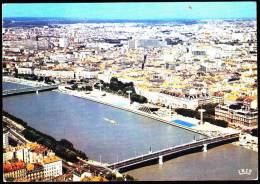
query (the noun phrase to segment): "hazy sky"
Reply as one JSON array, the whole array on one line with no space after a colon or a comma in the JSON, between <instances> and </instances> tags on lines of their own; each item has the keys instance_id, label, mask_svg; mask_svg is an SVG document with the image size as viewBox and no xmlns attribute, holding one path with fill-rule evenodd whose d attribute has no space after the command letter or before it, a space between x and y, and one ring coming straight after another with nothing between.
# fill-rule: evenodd
<instances>
[{"instance_id":1,"label":"hazy sky","mask_svg":"<svg viewBox=\"0 0 260 184\"><path fill-rule=\"evenodd\" d=\"M206 19L217 18L256 18L256 2L168 2L162 2L138 3L132 2L134 3L27 3L3 4L3 17L70 17L92 19L175 19L173 18L185 19L189 18L191 19L202 18Z\"/></svg>"}]
</instances>

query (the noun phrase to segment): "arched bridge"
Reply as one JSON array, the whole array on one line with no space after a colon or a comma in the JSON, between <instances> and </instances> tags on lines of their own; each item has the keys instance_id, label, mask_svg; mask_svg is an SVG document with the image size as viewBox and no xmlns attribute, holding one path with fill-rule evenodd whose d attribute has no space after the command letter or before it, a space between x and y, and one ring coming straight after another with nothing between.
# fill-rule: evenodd
<instances>
[{"instance_id":1,"label":"arched bridge","mask_svg":"<svg viewBox=\"0 0 260 184\"><path fill-rule=\"evenodd\" d=\"M32 93L36 92L37 93L43 91L48 91L53 90L58 88L58 85L51 85L49 86L45 86L33 87L29 87L17 89L3 90L2 97L10 96L15 95L23 94L28 93Z\"/></svg>"},{"instance_id":2,"label":"arched bridge","mask_svg":"<svg viewBox=\"0 0 260 184\"><path fill-rule=\"evenodd\" d=\"M133 166L147 162L154 160L159 159L159 164L163 164L163 157L167 156L172 155L186 151L191 151L197 148L202 148L206 153L207 149L207 145L210 145L218 143L219 144L223 144L227 142L235 141L239 140L239 133L234 133L236 134L232 134L221 136L203 139L199 141L195 141L181 145L169 148L154 152L150 152L150 153L132 158L114 163L109 165L108 167L112 169L120 170L124 169L128 169L132 166Z\"/></svg>"}]
</instances>

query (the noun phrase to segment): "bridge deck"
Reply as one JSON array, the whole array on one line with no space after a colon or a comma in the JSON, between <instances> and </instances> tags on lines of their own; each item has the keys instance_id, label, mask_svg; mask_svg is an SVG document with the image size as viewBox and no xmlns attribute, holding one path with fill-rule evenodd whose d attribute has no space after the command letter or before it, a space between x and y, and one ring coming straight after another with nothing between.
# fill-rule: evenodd
<instances>
[{"instance_id":1,"label":"bridge deck","mask_svg":"<svg viewBox=\"0 0 260 184\"><path fill-rule=\"evenodd\" d=\"M38 91L41 92L39 91L44 91L56 89L58 88L58 85L50 85L52 86L47 86L33 87L29 87L17 89L3 90L2 96L4 97L7 96L13 95L17 95L25 93L30 93Z\"/></svg>"},{"instance_id":2,"label":"bridge deck","mask_svg":"<svg viewBox=\"0 0 260 184\"><path fill-rule=\"evenodd\" d=\"M206 139L198 141L177 146L168 148L151 153L150 153L132 158L115 163L112 164L108 166L109 168L114 169L120 169L130 167L130 166L146 162L159 158L159 156L168 156L177 153L192 149L201 147L205 144L209 145L212 144L217 143L221 143L225 141L232 140L239 138L239 134L230 134L228 135L211 138Z\"/></svg>"}]
</instances>

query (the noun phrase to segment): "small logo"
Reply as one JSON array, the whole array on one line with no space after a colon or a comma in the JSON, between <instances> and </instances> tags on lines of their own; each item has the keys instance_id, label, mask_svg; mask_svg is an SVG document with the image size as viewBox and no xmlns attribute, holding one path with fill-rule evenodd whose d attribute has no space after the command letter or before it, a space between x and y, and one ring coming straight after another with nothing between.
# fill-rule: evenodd
<instances>
[{"instance_id":1,"label":"small logo","mask_svg":"<svg viewBox=\"0 0 260 184\"><path fill-rule=\"evenodd\" d=\"M239 175L251 175L252 171L252 169L249 169L245 168L247 169L243 168L241 169L239 169L238 172Z\"/></svg>"}]
</instances>

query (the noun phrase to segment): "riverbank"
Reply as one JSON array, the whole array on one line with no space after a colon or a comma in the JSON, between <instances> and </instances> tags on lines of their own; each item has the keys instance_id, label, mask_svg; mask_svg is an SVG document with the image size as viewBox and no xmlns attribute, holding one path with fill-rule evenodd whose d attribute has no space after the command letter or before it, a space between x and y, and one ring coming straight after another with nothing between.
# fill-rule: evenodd
<instances>
[{"instance_id":1,"label":"riverbank","mask_svg":"<svg viewBox=\"0 0 260 184\"><path fill-rule=\"evenodd\" d=\"M211 124L212 123L204 122L203 126L198 124L199 120L197 120L193 118L185 117L181 115L175 114L171 117L160 117L156 115L146 113L137 109L138 108L138 104L134 104L130 105L129 100L120 96L113 95L108 93L103 93L98 90L93 89L95 90L87 95L86 92L81 92L73 90L66 89L64 86L59 86L59 90L55 90L64 94L70 95L88 100L106 105L123 110L124 110L143 116L177 127L206 136L211 137L213 137L226 134L235 133L240 133L240 131L230 128L225 128ZM180 119L184 121L191 122L195 125L190 128L173 123L173 120L177 120L175 119ZM231 144L258 152L258 150L256 146L252 146L247 144L245 145L241 145L239 141ZM119 105L117 105L119 100L120 101ZM103 94L107 94L104 97Z\"/></svg>"},{"instance_id":2,"label":"riverbank","mask_svg":"<svg viewBox=\"0 0 260 184\"><path fill-rule=\"evenodd\" d=\"M162 122L168 124L172 126L175 126L199 134L206 136L212 136L207 133L204 133L199 130L194 129L177 124L173 123L172 121L173 119L169 117L160 117L154 114L152 114L146 113L137 109L139 105L139 104L130 104L128 100L128 99L107 93L104 93L107 95L103 96L101 95L104 94L99 91L100 90L95 90L91 93L90 94L86 94L86 92L80 92L72 90L67 89L63 86L59 86L59 89L55 91L58 91L64 94L70 95L88 100L106 105L116 108L134 113L143 116ZM120 101L120 105L115 104L119 101Z\"/></svg>"},{"instance_id":3,"label":"riverbank","mask_svg":"<svg viewBox=\"0 0 260 184\"><path fill-rule=\"evenodd\" d=\"M130 105L129 100L123 97L115 95L109 93L105 93L95 89L87 95L86 92L66 89L65 86L60 85L58 90L53 90L61 93L85 99L99 103L130 112L143 116L177 127L193 132L206 136L212 137L228 133L233 133L238 131L230 128L223 128L206 122L202 125L199 125L199 120L193 118L185 117L181 115L177 114L170 116L159 116L155 114L151 114L138 110L138 107L143 104L134 103ZM34 86L41 85L35 81L29 81L24 79L20 79L8 77L3 77L3 82L11 82ZM175 123L175 120L180 120L194 125L190 127ZM105 94L105 96L102 95Z\"/></svg>"},{"instance_id":4,"label":"riverbank","mask_svg":"<svg viewBox=\"0 0 260 184\"><path fill-rule=\"evenodd\" d=\"M43 86L49 86L49 85L43 82L34 81L30 81L25 79L17 78L7 76L3 76L3 82L8 82L21 84L30 86L34 87Z\"/></svg>"},{"instance_id":5,"label":"riverbank","mask_svg":"<svg viewBox=\"0 0 260 184\"><path fill-rule=\"evenodd\" d=\"M36 142L39 143L52 150L60 157L65 160L72 162L74 162L78 161L77 157L79 157L83 159L88 160L88 158L85 153L81 151L74 148L72 143L64 139L58 141L54 138L51 136L41 132L29 126L27 122L23 121L23 120L12 115L5 111L3 111L3 115L4 119L8 118L9 120L13 121L18 124L24 128L22 132L21 132L25 139L26 139L32 142ZM65 140L67 144L66 145L62 142L65 142Z\"/></svg>"},{"instance_id":6,"label":"riverbank","mask_svg":"<svg viewBox=\"0 0 260 184\"><path fill-rule=\"evenodd\" d=\"M109 93L101 92L95 89L91 92L87 94L85 92L66 89L65 86L59 86L59 89L54 91L69 95L99 103L116 108L134 113L143 116L174 126L193 132L206 136L212 137L217 136L222 134L239 132L240 131L230 128L225 128L210 124L210 123L206 122L205 121L203 125L199 125L199 120L192 118L183 116L178 114L174 114L173 116L169 116L163 115L164 116L159 116L155 114L151 114L138 110L138 106L141 105L136 103L130 105L128 99L121 96L114 95ZM3 82L8 82L15 83L32 86L43 86L41 85L47 86L47 84L36 82L38 81L30 81L23 79L15 78L4 76L3 78ZM240 142L235 142L234 145L243 147L258 152L257 144L253 144L247 143L245 145L241 145ZM184 126L174 123L175 120L179 120L183 121L188 122L195 126L189 127ZM105 94L105 96L102 95Z\"/></svg>"},{"instance_id":7,"label":"riverbank","mask_svg":"<svg viewBox=\"0 0 260 184\"><path fill-rule=\"evenodd\" d=\"M102 96L102 95L99 90L95 90L89 94L87 94L84 92L73 91L65 88L65 86L59 86L59 89L54 91L60 92L64 94L71 95L82 98L99 103L106 105L123 110L124 110L143 116L174 126L190 131L206 136L212 136L207 133L206 134L198 130L187 127L175 123L171 120L173 120L177 118L169 117L160 117L156 115L146 113L139 110L137 108L138 105L130 105L128 99L107 93L106 92L106 96ZM5 76L4 78L3 76L3 82L8 82L19 83L24 85L35 86L39 86L43 84L46 85L48 84L41 83L34 81L30 81L23 79L9 77ZM184 117L181 118L184 119Z\"/></svg>"},{"instance_id":8,"label":"riverbank","mask_svg":"<svg viewBox=\"0 0 260 184\"><path fill-rule=\"evenodd\" d=\"M99 162L97 161L88 159L85 155L86 154L78 150L74 149L73 145L69 142L67 140L67 144L71 144L69 148L68 148L60 143L62 141L57 141L52 137L43 133L39 132L39 131L32 128L25 122L21 119L14 116L4 111L3 110L4 117L3 115L3 120L8 123L11 124L22 133L21 136L28 142L26 143L31 143L36 142L41 144L47 147L55 152L55 154L62 158L64 162L70 161L69 162L72 164L74 164L70 162L74 162L72 160L68 160L67 157L62 156L58 151L58 154L52 146L49 147L48 145L46 146L46 142L50 142L50 140L56 141L56 143L54 143L60 147L61 149L61 147L65 148L63 150L66 152L65 150L68 149L69 151L67 152L76 152L77 156L76 155L77 161L80 161L92 166L101 167L105 169L111 173L113 173L117 176L115 177L127 177L124 175L115 170L113 170L107 167L108 165L109 164ZM27 140L25 137L25 131L29 131L27 130L31 130L35 131L40 134L41 138L39 138L40 141L36 140L38 141L33 140L29 137ZM84 154L83 156L81 155Z\"/></svg>"}]
</instances>

